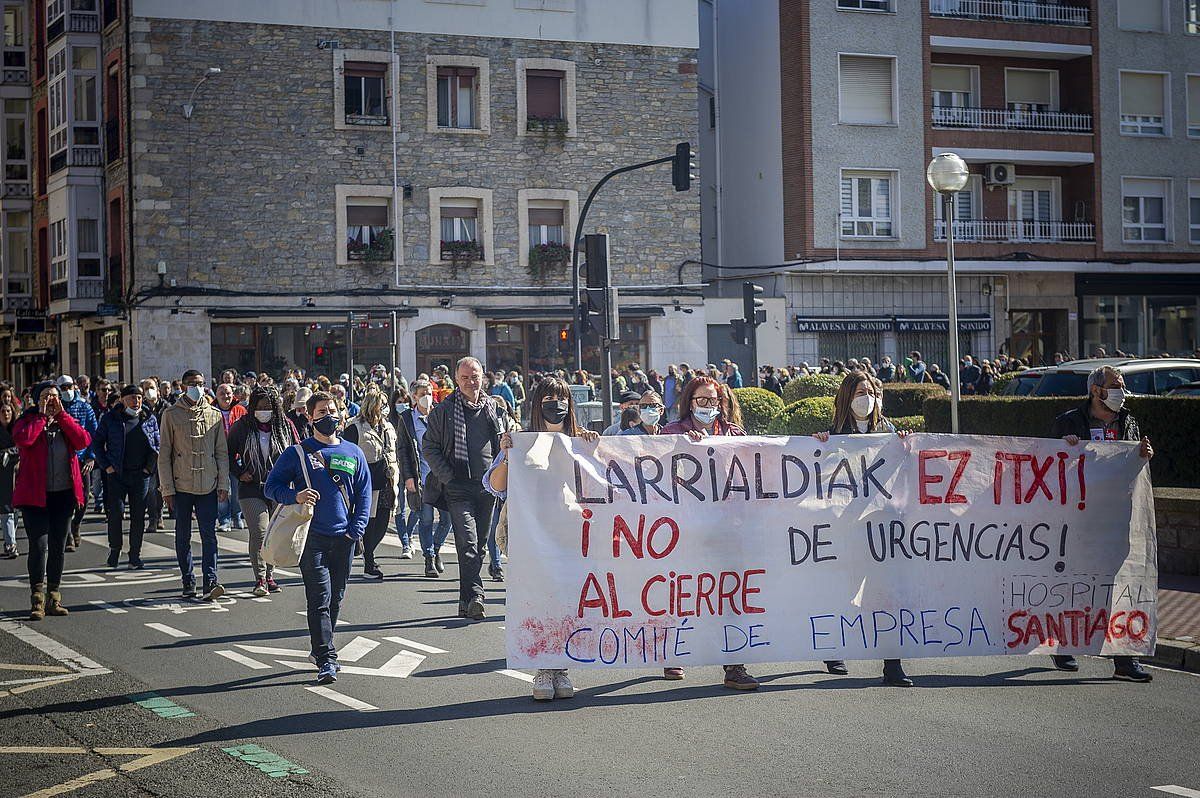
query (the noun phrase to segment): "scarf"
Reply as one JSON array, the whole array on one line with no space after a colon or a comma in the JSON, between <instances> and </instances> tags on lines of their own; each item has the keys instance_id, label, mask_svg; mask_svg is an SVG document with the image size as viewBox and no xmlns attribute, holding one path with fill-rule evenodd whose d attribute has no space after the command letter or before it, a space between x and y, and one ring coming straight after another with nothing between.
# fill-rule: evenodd
<instances>
[{"instance_id":1,"label":"scarf","mask_svg":"<svg viewBox=\"0 0 1200 798\"><path fill-rule=\"evenodd\" d=\"M450 397L454 404L453 409L454 437L454 460L466 469L469 465L465 412L464 407L475 411L482 409L486 412L494 428L498 424L494 404L489 396L481 394L479 401L475 403L468 402L462 392L456 390Z\"/></svg>"},{"instance_id":2,"label":"scarf","mask_svg":"<svg viewBox=\"0 0 1200 798\"><path fill-rule=\"evenodd\" d=\"M285 424L268 423L264 425L253 419L245 439L241 455L246 468L260 483L264 482L282 452L292 445ZM260 446L257 431L270 431L269 453L264 453Z\"/></svg>"}]
</instances>

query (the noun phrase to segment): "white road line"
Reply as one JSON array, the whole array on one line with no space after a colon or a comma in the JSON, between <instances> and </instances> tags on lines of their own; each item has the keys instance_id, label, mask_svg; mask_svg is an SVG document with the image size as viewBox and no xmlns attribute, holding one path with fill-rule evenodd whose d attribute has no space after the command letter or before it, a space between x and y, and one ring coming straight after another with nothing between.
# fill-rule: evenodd
<instances>
[{"instance_id":1,"label":"white road line","mask_svg":"<svg viewBox=\"0 0 1200 798\"><path fill-rule=\"evenodd\" d=\"M191 637L191 634L177 629L161 623L145 623L144 626L151 629L162 632L172 637L179 638L184 638Z\"/></svg>"},{"instance_id":2,"label":"white road line","mask_svg":"<svg viewBox=\"0 0 1200 798\"><path fill-rule=\"evenodd\" d=\"M122 608L116 607L106 602L99 600L92 600L87 603L100 608L103 609L107 612L114 614L126 614L128 611Z\"/></svg>"},{"instance_id":3,"label":"white road line","mask_svg":"<svg viewBox=\"0 0 1200 798\"><path fill-rule=\"evenodd\" d=\"M503 669L495 671L496 673L504 675L523 681L533 683L533 677L525 673L510 669Z\"/></svg>"},{"instance_id":4,"label":"white road line","mask_svg":"<svg viewBox=\"0 0 1200 798\"><path fill-rule=\"evenodd\" d=\"M337 625L344 625L349 623L343 619L339 619L337 622ZM297 611L296 614L307 617L307 611Z\"/></svg>"},{"instance_id":5,"label":"white road line","mask_svg":"<svg viewBox=\"0 0 1200 798\"><path fill-rule=\"evenodd\" d=\"M260 662L233 651L227 650L217 650L214 653L239 664L246 666L252 669L270 669L271 666Z\"/></svg>"},{"instance_id":6,"label":"white road line","mask_svg":"<svg viewBox=\"0 0 1200 798\"><path fill-rule=\"evenodd\" d=\"M270 603L271 599L264 597L254 597L249 600L256 602L261 603Z\"/></svg>"},{"instance_id":7,"label":"white road line","mask_svg":"<svg viewBox=\"0 0 1200 798\"><path fill-rule=\"evenodd\" d=\"M60 663L78 672L84 672L88 675L99 675L111 673L109 669L105 668L95 661L40 633L19 622L4 618L0 622L0 630L8 633L41 651Z\"/></svg>"},{"instance_id":8,"label":"white road line","mask_svg":"<svg viewBox=\"0 0 1200 798\"><path fill-rule=\"evenodd\" d=\"M1200 790L1191 789L1175 785L1165 785L1161 786L1152 787L1153 790L1186 798L1200 798Z\"/></svg>"},{"instance_id":9,"label":"white road line","mask_svg":"<svg viewBox=\"0 0 1200 798\"><path fill-rule=\"evenodd\" d=\"M383 638L384 640L419 650L431 654L444 654L448 652L445 650L413 641L405 638L392 636Z\"/></svg>"},{"instance_id":10,"label":"white road line","mask_svg":"<svg viewBox=\"0 0 1200 798\"><path fill-rule=\"evenodd\" d=\"M310 686L305 688L308 691L355 710L360 711L374 711L379 708L351 697L344 695L324 686Z\"/></svg>"},{"instance_id":11,"label":"white road line","mask_svg":"<svg viewBox=\"0 0 1200 798\"><path fill-rule=\"evenodd\" d=\"M338 652L338 661L355 662L361 659L367 654L379 646L379 642L360 636L356 636L350 643L340 648Z\"/></svg>"},{"instance_id":12,"label":"white road line","mask_svg":"<svg viewBox=\"0 0 1200 798\"><path fill-rule=\"evenodd\" d=\"M248 652L267 655L284 656L293 656L301 658L307 658L310 652L301 650L244 644L234 644L239 648Z\"/></svg>"}]
</instances>

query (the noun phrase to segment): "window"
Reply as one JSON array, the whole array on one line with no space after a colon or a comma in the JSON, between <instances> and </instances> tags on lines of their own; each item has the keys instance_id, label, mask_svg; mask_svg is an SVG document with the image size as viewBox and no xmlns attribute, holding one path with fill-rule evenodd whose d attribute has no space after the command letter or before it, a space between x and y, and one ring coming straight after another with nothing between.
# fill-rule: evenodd
<instances>
[{"instance_id":1,"label":"window","mask_svg":"<svg viewBox=\"0 0 1200 798\"><path fill-rule=\"evenodd\" d=\"M574 226L577 215L578 193L571 190L549 189L519 189L518 194L518 227L519 266L532 268L536 272L545 267L561 268L565 266L570 256L575 230Z\"/></svg>"},{"instance_id":2,"label":"window","mask_svg":"<svg viewBox=\"0 0 1200 798\"><path fill-rule=\"evenodd\" d=\"M840 231L843 238L891 238L895 236L892 216L893 174L884 172L857 172L843 171L841 181Z\"/></svg>"},{"instance_id":3,"label":"window","mask_svg":"<svg viewBox=\"0 0 1200 798\"><path fill-rule=\"evenodd\" d=\"M576 73L574 62L560 59L540 58L517 58L517 135L521 137L551 133L567 137L573 137L577 134L575 93Z\"/></svg>"},{"instance_id":4,"label":"window","mask_svg":"<svg viewBox=\"0 0 1200 798\"><path fill-rule=\"evenodd\" d=\"M430 214L430 263L442 263L454 265L478 262L493 264L492 231L492 190L486 189L455 187L455 188L429 188Z\"/></svg>"},{"instance_id":5,"label":"window","mask_svg":"<svg viewBox=\"0 0 1200 798\"><path fill-rule=\"evenodd\" d=\"M340 184L335 186L336 208L336 263L346 266L359 262L384 262L398 264L403 262L402 232L400 222L401 214L394 211L393 203L397 201L395 189L389 185L356 185Z\"/></svg>"},{"instance_id":6,"label":"window","mask_svg":"<svg viewBox=\"0 0 1200 798\"><path fill-rule=\"evenodd\" d=\"M1123 240L1128 243L1151 242L1165 242L1169 241L1167 220L1169 216L1168 202L1169 190L1169 181L1164 179L1132 178L1122 178Z\"/></svg>"},{"instance_id":7,"label":"window","mask_svg":"<svg viewBox=\"0 0 1200 798\"><path fill-rule=\"evenodd\" d=\"M1166 17L1164 13L1164 0L1118 0L1118 26L1124 30L1143 32L1165 32Z\"/></svg>"},{"instance_id":8,"label":"window","mask_svg":"<svg viewBox=\"0 0 1200 798\"><path fill-rule=\"evenodd\" d=\"M1189 180L1189 239L1191 243L1200 243L1200 180Z\"/></svg>"},{"instance_id":9,"label":"window","mask_svg":"<svg viewBox=\"0 0 1200 798\"><path fill-rule=\"evenodd\" d=\"M1165 112L1165 94L1166 76L1160 73L1124 72L1120 72L1120 129L1122 134L1137 135L1166 136L1168 128Z\"/></svg>"},{"instance_id":10,"label":"window","mask_svg":"<svg viewBox=\"0 0 1200 798\"><path fill-rule=\"evenodd\" d=\"M48 57L49 70L48 101L50 134L49 147L53 162L53 156L67 148L67 91L66 68L66 48L64 47ZM64 158L61 166L65 166Z\"/></svg>"},{"instance_id":11,"label":"window","mask_svg":"<svg viewBox=\"0 0 1200 798\"><path fill-rule=\"evenodd\" d=\"M27 181L29 177L29 157L28 126L26 116L27 101L20 99L7 99L3 101L4 121L4 180Z\"/></svg>"},{"instance_id":12,"label":"window","mask_svg":"<svg viewBox=\"0 0 1200 798\"><path fill-rule=\"evenodd\" d=\"M1027 177L1021 176L1008 191L1008 217L1014 229L1010 231L1010 235L1021 240L1053 240L1057 232L1051 223L1060 220L1057 182L1054 178Z\"/></svg>"},{"instance_id":13,"label":"window","mask_svg":"<svg viewBox=\"0 0 1200 798\"><path fill-rule=\"evenodd\" d=\"M387 125L388 116L385 104L385 91L387 64L376 62L357 62L345 61L343 75L344 85L344 111L346 124Z\"/></svg>"},{"instance_id":14,"label":"window","mask_svg":"<svg viewBox=\"0 0 1200 798\"><path fill-rule=\"evenodd\" d=\"M440 128L477 128L476 103L477 99L478 69L471 67L437 67L437 123Z\"/></svg>"},{"instance_id":15,"label":"window","mask_svg":"<svg viewBox=\"0 0 1200 798\"><path fill-rule=\"evenodd\" d=\"M447 243L478 243L478 206L469 206L443 205L440 212L441 220L441 241L444 248Z\"/></svg>"},{"instance_id":16,"label":"window","mask_svg":"<svg viewBox=\"0 0 1200 798\"><path fill-rule=\"evenodd\" d=\"M940 126L972 126L980 122L975 101L977 78L977 71L975 67L964 66L938 65L932 65L931 76L933 115L933 124Z\"/></svg>"},{"instance_id":17,"label":"window","mask_svg":"<svg viewBox=\"0 0 1200 798\"><path fill-rule=\"evenodd\" d=\"M79 253L84 254L94 254L99 252L98 220L94 219L81 219L77 219L77 245Z\"/></svg>"},{"instance_id":18,"label":"window","mask_svg":"<svg viewBox=\"0 0 1200 798\"><path fill-rule=\"evenodd\" d=\"M1058 110L1058 74L1052 71L1042 70L1005 69L1005 93L1007 110L1015 112L1042 112Z\"/></svg>"},{"instance_id":19,"label":"window","mask_svg":"<svg viewBox=\"0 0 1200 798\"><path fill-rule=\"evenodd\" d=\"M530 207L528 214L528 233L531 246L536 246L542 244L564 244L564 209L560 207L536 207Z\"/></svg>"},{"instance_id":20,"label":"window","mask_svg":"<svg viewBox=\"0 0 1200 798\"><path fill-rule=\"evenodd\" d=\"M1200 0L1185 0L1185 32L1190 35L1200 35Z\"/></svg>"},{"instance_id":21,"label":"window","mask_svg":"<svg viewBox=\"0 0 1200 798\"><path fill-rule=\"evenodd\" d=\"M1187 136L1200 139L1200 75L1187 75Z\"/></svg>"},{"instance_id":22,"label":"window","mask_svg":"<svg viewBox=\"0 0 1200 798\"><path fill-rule=\"evenodd\" d=\"M956 238L962 240L974 240L980 237L980 223L982 214L978 213L981 204L979 199L981 184L980 175L972 175L964 189L956 193L955 220L956 224L954 232ZM934 194L935 237L939 239L945 238L945 202L942 195Z\"/></svg>"},{"instance_id":23,"label":"window","mask_svg":"<svg viewBox=\"0 0 1200 798\"><path fill-rule=\"evenodd\" d=\"M66 228L67 220L59 220L51 223L50 228L50 251L52 266L51 282L57 282L68 280L68 266Z\"/></svg>"},{"instance_id":24,"label":"window","mask_svg":"<svg viewBox=\"0 0 1200 798\"><path fill-rule=\"evenodd\" d=\"M72 47L71 49L72 57L73 83L74 94L73 99L74 122L98 122L97 81L97 52L95 48Z\"/></svg>"},{"instance_id":25,"label":"window","mask_svg":"<svg viewBox=\"0 0 1200 798\"><path fill-rule=\"evenodd\" d=\"M889 12L893 10L891 0L838 0L837 7L842 10L874 11L881 12Z\"/></svg>"},{"instance_id":26,"label":"window","mask_svg":"<svg viewBox=\"0 0 1200 798\"><path fill-rule=\"evenodd\" d=\"M4 30L3 34L4 40L3 67L8 68L24 68L26 64L25 39L25 17L23 8L19 6L8 5L4 7L3 18Z\"/></svg>"},{"instance_id":27,"label":"window","mask_svg":"<svg viewBox=\"0 0 1200 798\"><path fill-rule=\"evenodd\" d=\"M840 55L839 60L839 120L846 124L895 124L896 119L894 83L895 58L887 57Z\"/></svg>"},{"instance_id":28,"label":"window","mask_svg":"<svg viewBox=\"0 0 1200 798\"><path fill-rule=\"evenodd\" d=\"M31 294L30 253L30 214L26 212L8 212L5 216L5 235L4 248L5 292L10 296L27 296Z\"/></svg>"}]
</instances>

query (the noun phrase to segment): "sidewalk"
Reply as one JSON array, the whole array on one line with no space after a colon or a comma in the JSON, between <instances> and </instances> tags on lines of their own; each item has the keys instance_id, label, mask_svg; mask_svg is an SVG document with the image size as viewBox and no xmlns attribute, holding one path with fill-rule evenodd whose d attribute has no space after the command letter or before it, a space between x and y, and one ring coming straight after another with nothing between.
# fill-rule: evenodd
<instances>
[{"instance_id":1,"label":"sidewalk","mask_svg":"<svg viewBox=\"0 0 1200 798\"><path fill-rule=\"evenodd\" d=\"M1200 576L1162 575L1159 580L1158 603L1158 642L1156 654L1150 661L1155 664L1200 673Z\"/></svg>"}]
</instances>

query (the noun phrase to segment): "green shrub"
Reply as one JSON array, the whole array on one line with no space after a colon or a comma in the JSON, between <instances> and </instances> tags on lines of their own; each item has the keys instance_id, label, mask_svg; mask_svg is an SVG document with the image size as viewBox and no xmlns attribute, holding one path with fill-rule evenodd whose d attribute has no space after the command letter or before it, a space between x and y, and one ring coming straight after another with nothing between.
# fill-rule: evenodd
<instances>
[{"instance_id":1,"label":"green shrub","mask_svg":"<svg viewBox=\"0 0 1200 798\"><path fill-rule=\"evenodd\" d=\"M746 431L750 434L764 434L772 418L783 411L785 405L782 399L774 393L765 389L754 387L732 389L741 408Z\"/></svg>"},{"instance_id":2,"label":"green shrub","mask_svg":"<svg viewBox=\"0 0 1200 798\"><path fill-rule=\"evenodd\" d=\"M1200 429L1200 397L1148 397L1138 396L1128 398L1128 407L1138 422L1142 434L1150 437L1156 454L1150 463L1154 485L1161 487L1194 487L1200 484L1200 459L1195 456L1195 432ZM964 398L960 405L960 428L962 433L1035 437L1049 437L1055 417L1080 405L1082 401L1079 397L1040 397L988 396ZM928 398L924 406L927 432L946 432L950 430L949 397Z\"/></svg>"},{"instance_id":3,"label":"green shrub","mask_svg":"<svg viewBox=\"0 0 1200 798\"><path fill-rule=\"evenodd\" d=\"M837 375L819 374L814 374L791 379L784 389L783 399L786 404L792 404L802 399L820 396L835 397L843 378Z\"/></svg>"},{"instance_id":4,"label":"green shrub","mask_svg":"<svg viewBox=\"0 0 1200 798\"><path fill-rule=\"evenodd\" d=\"M992 394L997 395L1002 394L1004 390L1008 385L1017 375L1013 372L1008 372L995 377L992 390Z\"/></svg>"},{"instance_id":5,"label":"green shrub","mask_svg":"<svg viewBox=\"0 0 1200 798\"><path fill-rule=\"evenodd\" d=\"M945 389L934 383L885 383L883 389L883 411L886 416L893 417L917 416L923 412L924 401L928 398L935 396L941 396L946 394Z\"/></svg>"},{"instance_id":6,"label":"green shrub","mask_svg":"<svg viewBox=\"0 0 1200 798\"><path fill-rule=\"evenodd\" d=\"M921 432L925 431L925 418L920 415L887 417L892 423L898 431Z\"/></svg>"},{"instance_id":7,"label":"green shrub","mask_svg":"<svg viewBox=\"0 0 1200 798\"><path fill-rule=\"evenodd\" d=\"M808 435L829 429L832 423L834 405L832 397L821 396L803 399L789 404L771 420L767 430L768 434L779 435Z\"/></svg>"}]
</instances>

